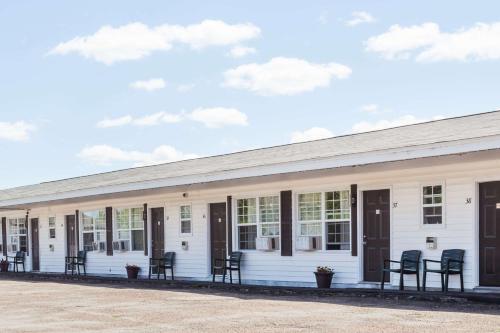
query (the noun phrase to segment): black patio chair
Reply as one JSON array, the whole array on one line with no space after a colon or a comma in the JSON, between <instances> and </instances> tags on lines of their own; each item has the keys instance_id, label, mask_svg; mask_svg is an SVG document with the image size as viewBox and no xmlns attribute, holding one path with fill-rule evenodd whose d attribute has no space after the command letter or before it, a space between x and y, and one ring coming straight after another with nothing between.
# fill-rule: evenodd
<instances>
[{"instance_id":1,"label":"black patio chair","mask_svg":"<svg viewBox=\"0 0 500 333\"><path fill-rule=\"evenodd\" d=\"M8 260L9 264L12 264L15 272L19 272L18 266L21 265L22 265L23 269L23 272L25 272L25 252L23 251L17 251L14 256L7 256L7 262Z\"/></svg>"},{"instance_id":2,"label":"black patio chair","mask_svg":"<svg viewBox=\"0 0 500 333\"><path fill-rule=\"evenodd\" d=\"M225 278L228 270L230 277L230 282L232 285L232 271L238 271L238 281L241 286L241 264L242 252L236 251L230 255L229 259L214 259L213 270L212 275L213 273L213 282L215 282L215 274L217 270L222 270L223 276L222 282L225 283Z\"/></svg>"},{"instance_id":3,"label":"black patio chair","mask_svg":"<svg viewBox=\"0 0 500 333\"><path fill-rule=\"evenodd\" d=\"M385 259L383 263L382 275L381 284L381 290L384 290L384 286L386 273L400 273L399 290L404 290L404 274L416 275L417 289L420 292L420 284L419 277L421 250L409 250L407 251L403 251L401 257L400 261ZM396 263L400 266L396 268L391 268L391 263Z\"/></svg>"},{"instance_id":4,"label":"black patio chair","mask_svg":"<svg viewBox=\"0 0 500 333\"><path fill-rule=\"evenodd\" d=\"M443 292L448 292L449 275L460 275L460 286L461 292L464 292L463 271L464 258L465 250L461 249L450 249L446 250L443 250L440 262L436 260L423 259L424 266L423 275L423 290L426 291L426 281L427 273L436 273L440 274L441 278L441 288ZM431 268L433 269L427 267L428 262L439 263L441 268Z\"/></svg>"},{"instance_id":5,"label":"black patio chair","mask_svg":"<svg viewBox=\"0 0 500 333\"><path fill-rule=\"evenodd\" d=\"M80 252L79 250L77 256L66 256L65 259L65 275L67 274L68 268L71 269L72 276L75 272L75 267L79 276L80 274L80 267L84 268L83 269L84 274L86 277L86 255L87 251L81 250Z\"/></svg>"},{"instance_id":6,"label":"black patio chair","mask_svg":"<svg viewBox=\"0 0 500 333\"><path fill-rule=\"evenodd\" d=\"M151 275L154 267L157 271L157 279L160 279L160 275L163 270L164 278L166 281L166 273L167 269L171 269L171 279L174 280L174 270L173 272L175 261L175 252L166 252L163 257L164 258L150 258L149 275L149 279L151 279Z\"/></svg>"}]
</instances>

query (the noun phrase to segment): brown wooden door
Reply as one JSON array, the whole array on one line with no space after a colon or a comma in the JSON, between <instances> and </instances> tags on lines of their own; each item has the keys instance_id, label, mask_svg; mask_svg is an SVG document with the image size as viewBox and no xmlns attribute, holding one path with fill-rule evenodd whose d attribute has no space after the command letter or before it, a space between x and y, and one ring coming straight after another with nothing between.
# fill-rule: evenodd
<instances>
[{"instance_id":1,"label":"brown wooden door","mask_svg":"<svg viewBox=\"0 0 500 333\"><path fill-rule=\"evenodd\" d=\"M500 286L500 181L495 182L481 183L479 187L480 196L479 201L479 280L481 286Z\"/></svg>"},{"instance_id":2,"label":"brown wooden door","mask_svg":"<svg viewBox=\"0 0 500 333\"><path fill-rule=\"evenodd\" d=\"M73 215L68 215L64 218L66 218L66 242L67 248L66 250L67 256L76 256L78 251L77 248L78 250L76 239L76 225L75 216Z\"/></svg>"},{"instance_id":3,"label":"brown wooden door","mask_svg":"<svg viewBox=\"0 0 500 333\"><path fill-rule=\"evenodd\" d=\"M220 259L226 258L227 254L227 241L226 237L227 233L226 224L226 203L211 203L210 206L210 224L211 246L211 250L212 264L215 258Z\"/></svg>"},{"instance_id":4,"label":"brown wooden door","mask_svg":"<svg viewBox=\"0 0 500 333\"><path fill-rule=\"evenodd\" d=\"M364 265L364 281L380 282L381 278L381 271L384 259L389 259L390 253L390 190L373 190L363 192L363 240L364 254L363 259ZM387 273L386 278L386 282L390 281Z\"/></svg>"},{"instance_id":5,"label":"brown wooden door","mask_svg":"<svg viewBox=\"0 0 500 333\"><path fill-rule=\"evenodd\" d=\"M39 243L39 222L38 218L32 218L31 221L31 246L32 250L31 254L32 260L32 271L39 271L40 269Z\"/></svg>"},{"instance_id":6,"label":"brown wooden door","mask_svg":"<svg viewBox=\"0 0 500 333\"><path fill-rule=\"evenodd\" d=\"M152 245L152 258L162 258L164 254L165 243L164 242L164 210L163 206L158 208L151 208L151 223L152 233L151 237Z\"/></svg>"}]
</instances>

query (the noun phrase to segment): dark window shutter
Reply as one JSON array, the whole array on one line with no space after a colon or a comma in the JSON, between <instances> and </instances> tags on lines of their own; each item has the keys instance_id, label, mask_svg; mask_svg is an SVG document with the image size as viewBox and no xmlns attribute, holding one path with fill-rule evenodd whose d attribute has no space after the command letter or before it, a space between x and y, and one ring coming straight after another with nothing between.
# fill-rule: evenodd
<instances>
[{"instance_id":1,"label":"dark window shutter","mask_svg":"<svg viewBox=\"0 0 500 333\"><path fill-rule=\"evenodd\" d=\"M107 255L112 257L113 253L113 222L113 214L112 207L106 207L106 239Z\"/></svg>"},{"instance_id":2,"label":"dark window shutter","mask_svg":"<svg viewBox=\"0 0 500 333\"><path fill-rule=\"evenodd\" d=\"M7 256L7 228L6 217L2 217L2 237L3 255L6 256Z\"/></svg>"},{"instance_id":3,"label":"dark window shutter","mask_svg":"<svg viewBox=\"0 0 500 333\"><path fill-rule=\"evenodd\" d=\"M232 196L228 196L227 199L227 236L227 240L228 254L230 255L232 252Z\"/></svg>"},{"instance_id":4,"label":"dark window shutter","mask_svg":"<svg viewBox=\"0 0 500 333\"><path fill-rule=\"evenodd\" d=\"M280 195L281 215L281 256L292 256L292 191L281 191Z\"/></svg>"},{"instance_id":5,"label":"dark window shutter","mask_svg":"<svg viewBox=\"0 0 500 333\"><path fill-rule=\"evenodd\" d=\"M353 256L357 256L358 245L357 224L357 206L358 202L357 197L357 185L352 183L351 188L351 255Z\"/></svg>"},{"instance_id":6,"label":"dark window shutter","mask_svg":"<svg viewBox=\"0 0 500 333\"><path fill-rule=\"evenodd\" d=\"M143 215L144 229L143 234L144 232L144 255L147 256L148 256L148 227L147 223L148 215L148 210L147 205L145 202L143 209Z\"/></svg>"},{"instance_id":7,"label":"dark window shutter","mask_svg":"<svg viewBox=\"0 0 500 333\"><path fill-rule=\"evenodd\" d=\"M75 241L76 239L76 244L77 252L78 252L80 248L79 245L80 245L79 238L80 237L79 230L79 210L76 210L75 213L75 231L76 235Z\"/></svg>"},{"instance_id":8,"label":"dark window shutter","mask_svg":"<svg viewBox=\"0 0 500 333\"><path fill-rule=\"evenodd\" d=\"M26 255L29 256L29 229L29 210L28 212L27 210L25 219L26 227Z\"/></svg>"}]
</instances>

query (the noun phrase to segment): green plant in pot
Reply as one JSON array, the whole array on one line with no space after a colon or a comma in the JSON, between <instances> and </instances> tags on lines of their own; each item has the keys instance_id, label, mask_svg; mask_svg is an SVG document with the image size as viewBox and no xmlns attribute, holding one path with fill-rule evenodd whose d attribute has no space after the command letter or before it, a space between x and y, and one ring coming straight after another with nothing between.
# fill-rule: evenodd
<instances>
[{"instance_id":1,"label":"green plant in pot","mask_svg":"<svg viewBox=\"0 0 500 333\"><path fill-rule=\"evenodd\" d=\"M131 265L127 264L125 268L126 268L127 273L127 277L130 279L136 279L138 278L138 274L140 270L140 267L136 265Z\"/></svg>"},{"instance_id":2,"label":"green plant in pot","mask_svg":"<svg viewBox=\"0 0 500 333\"><path fill-rule=\"evenodd\" d=\"M334 274L333 268L325 266L318 266L315 272L314 272L316 279L318 289L319 288L330 288L331 286L332 279Z\"/></svg>"},{"instance_id":3,"label":"green plant in pot","mask_svg":"<svg viewBox=\"0 0 500 333\"><path fill-rule=\"evenodd\" d=\"M9 262L7 260L3 259L0 262L0 271L3 272L8 272L9 264Z\"/></svg>"}]
</instances>

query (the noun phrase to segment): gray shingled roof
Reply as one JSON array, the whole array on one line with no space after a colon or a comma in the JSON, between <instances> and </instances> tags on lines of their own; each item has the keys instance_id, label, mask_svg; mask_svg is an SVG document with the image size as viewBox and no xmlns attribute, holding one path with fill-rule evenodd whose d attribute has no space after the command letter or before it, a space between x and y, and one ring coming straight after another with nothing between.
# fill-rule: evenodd
<instances>
[{"instance_id":1,"label":"gray shingled roof","mask_svg":"<svg viewBox=\"0 0 500 333\"><path fill-rule=\"evenodd\" d=\"M8 189L0 191L0 201L39 196L43 196L78 190L125 184L186 176L204 175L259 166L268 166L283 163L342 156L361 153L437 143L484 137L495 135L500 135L500 110L486 113L434 121L365 133L348 135L313 141L252 150L235 153L145 167L135 168L67 179Z\"/></svg>"}]
</instances>

